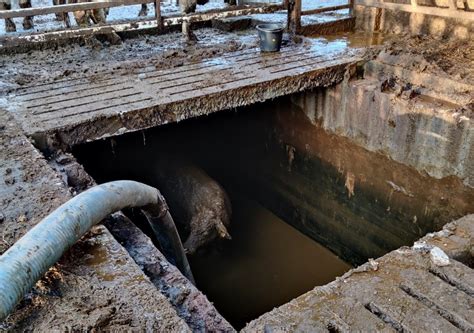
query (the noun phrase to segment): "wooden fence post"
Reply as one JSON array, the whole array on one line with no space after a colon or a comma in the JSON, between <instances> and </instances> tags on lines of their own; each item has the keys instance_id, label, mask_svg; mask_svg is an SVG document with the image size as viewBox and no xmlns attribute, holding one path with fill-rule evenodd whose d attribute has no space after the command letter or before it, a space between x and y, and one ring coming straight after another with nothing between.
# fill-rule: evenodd
<instances>
[{"instance_id":1,"label":"wooden fence post","mask_svg":"<svg viewBox=\"0 0 474 333\"><path fill-rule=\"evenodd\" d=\"M288 12L287 25L287 29L289 33L293 35L298 34L301 28L301 8L302 0L287 0L288 2L288 6L287 10Z\"/></svg>"},{"instance_id":2,"label":"wooden fence post","mask_svg":"<svg viewBox=\"0 0 474 333\"><path fill-rule=\"evenodd\" d=\"M161 0L155 0L155 15L157 23L157 28L158 32L161 32L163 28L163 24L161 16Z\"/></svg>"}]
</instances>

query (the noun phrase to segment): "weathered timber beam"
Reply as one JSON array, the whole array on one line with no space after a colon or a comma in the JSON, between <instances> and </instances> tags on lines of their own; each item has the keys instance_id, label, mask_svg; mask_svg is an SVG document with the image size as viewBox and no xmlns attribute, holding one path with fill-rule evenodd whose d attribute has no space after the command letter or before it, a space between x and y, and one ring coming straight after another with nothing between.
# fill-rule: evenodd
<instances>
[{"instance_id":1,"label":"weathered timber beam","mask_svg":"<svg viewBox=\"0 0 474 333\"><path fill-rule=\"evenodd\" d=\"M197 22L205 21L209 21L213 19L218 19L230 17L241 16L253 14L264 13L269 13L277 11L282 9L282 5L267 5L261 6L236 6L234 10L224 9L215 10L207 12L189 14L182 16L184 15L169 16L164 18L164 26L168 26L177 25L182 23L186 21L190 23Z\"/></svg>"},{"instance_id":2,"label":"weathered timber beam","mask_svg":"<svg viewBox=\"0 0 474 333\"><path fill-rule=\"evenodd\" d=\"M474 13L466 11L454 9L446 8L423 6L418 5L413 7L411 4L399 4L377 1L379 0L356 0L356 5L386 9L402 11L406 12L423 14L428 15L451 18L469 20L474 20Z\"/></svg>"},{"instance_id":3,"label":"weathered timber beam","mask_svg":"<svg viewBox=\"0 0 474 333\"><path fill-rule=\"evenodd\" d=\"M350 4L345 4L347 5L342 5L327 7L319 8L308 10L303 11L302 10L301 15L311 15L325 12L338 10L350 8Z\"/></svg>"}]
</instances>

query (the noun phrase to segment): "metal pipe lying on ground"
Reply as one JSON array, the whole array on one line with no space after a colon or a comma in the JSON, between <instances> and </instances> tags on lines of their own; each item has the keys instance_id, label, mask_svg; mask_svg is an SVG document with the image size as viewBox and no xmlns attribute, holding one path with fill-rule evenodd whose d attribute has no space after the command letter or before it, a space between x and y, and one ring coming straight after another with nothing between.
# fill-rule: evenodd
<instances>
[{"instance_id":1,"label":"metal pipe lying on ground","mask_svg":"<svg viewBox=\"0 0 474 333\"><path fill-rule=\"evenodd\" d=\"M165 230L172 230L170 238L181 243L163 197L157 189L135 181L115 181L96 186L78 195L59 207L29 231L5 252L0 258L0 321L4 320L13 310L15 306L23 297L46 272L53 265L60 259L62 255L94 225L98 223L110 214L125 208L142 207L154 220L147 219L152 224L161 218L166 226ZM175 249L181 249L181 253L176 255L178 263L182 262L183 267L179 267L183 274L193 281L192 275L182 245L173 245Z\"/></svg>"}]
</instances>

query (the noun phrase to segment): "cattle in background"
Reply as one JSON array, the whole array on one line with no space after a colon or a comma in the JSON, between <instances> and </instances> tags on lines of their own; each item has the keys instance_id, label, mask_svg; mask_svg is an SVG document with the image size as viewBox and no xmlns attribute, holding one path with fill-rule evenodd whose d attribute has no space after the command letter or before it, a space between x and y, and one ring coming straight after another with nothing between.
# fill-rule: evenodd
<instances>
[{"instance_id":1,"label":"cattle in background","mask_svg":"<svg viewBox=\"0 0 474 333\"><path fill-rule=\"evenodd\" d=\"M78 26L82 27L86 27L92 24L106 24L106 17L108 14L108 9L99 8L99 9L88 10L84 11L76 11L72 13ZM71 4L77 3L92 2L89 0L53 0L53 5L59 5L68 3ZM66 27L70 27L69 17L67 13L57 15L57 19L65 22Z\"/></svg>"},{"instance_id":2,"label":"cattle in background","mask_svg":"<svg viewBox=\"0 0 474 333\"><path fill-rule=\"evenodd\" d=\"M177 0L175 4L179 5L182 13L186 14L190 13L195 12L197 4L202 5L203 5L209 2L209 0ZM148 13L148 9L147 4L142 4L138 16L146 16ZM225 2L228 0L224 0Z\"/></svg>"},{"instance_id":3,"label":"cattle in background","mask_svg":"<svg viewBox=\"0 0 474 333\"><path fill-rule=\"evenodd\" d=\"M12 19L11 18L7 18L6 20L5 18L5 28L6 32L15 32L16 30L16 26ZM28 16L24 18L23 23L23 28L27 30L32 29L33 27L33 18L32 16ZM0 10L10 10L11 8L11 0L0 0ZM19 3L20 8L31 8L31 0L20 0Z\"/></svg>"}]
</instances>

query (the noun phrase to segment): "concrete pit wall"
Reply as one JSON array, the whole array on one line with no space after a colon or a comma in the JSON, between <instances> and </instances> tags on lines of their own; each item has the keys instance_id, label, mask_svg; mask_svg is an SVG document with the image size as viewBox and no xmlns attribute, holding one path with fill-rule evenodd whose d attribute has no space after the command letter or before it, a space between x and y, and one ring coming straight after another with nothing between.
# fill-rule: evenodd
<instances>
[{"instance_id":1,"label":"concrete pit wall","mask_svg":"<svg viewBox=\"0 0 474 333\"><path fill-rule=\"evenodd\" d=\"M385 154L395 161L412 167L421 173L437 179L456 177L467 186L474 188L474 133L473 120L458 110L463 107L440 99L433 99L425 95L420 95L411 99L406 96L398 96L395 91L384 90L382 82L376 79L369 78L363 80L347 81L333 88L296 95L292 100L304 113L309 121L315 126L319 125L326 130L349 139L368 150Z\"/></svg>"},{"instance_id":2,"label":"concrete pit wall","mask_svg":"<svg viewBox=\"0 0 474 333\"><path fill-rule=\"evenodd\" d=\"M330 249L345 260L355 264L361 264L371 257L376 258L401 246L410 244L427 233L437 230L454 219L473 212L474 192L474 135L472 119L458 109L466 106L438 99L434 100L422 95L411 98L381 87L383 82L373 77L347 79L335 87L294 95L264 107L268 112L263 112L259 121L246 122L246 134L250 137L240 144L248 147L233 167L251 184L250 191L262 204L286 221ZM256 143L261 142L264 147L256 148ZM249 191L248 186L242 186L243 190Z\"/></svg>"}]
</instances>

